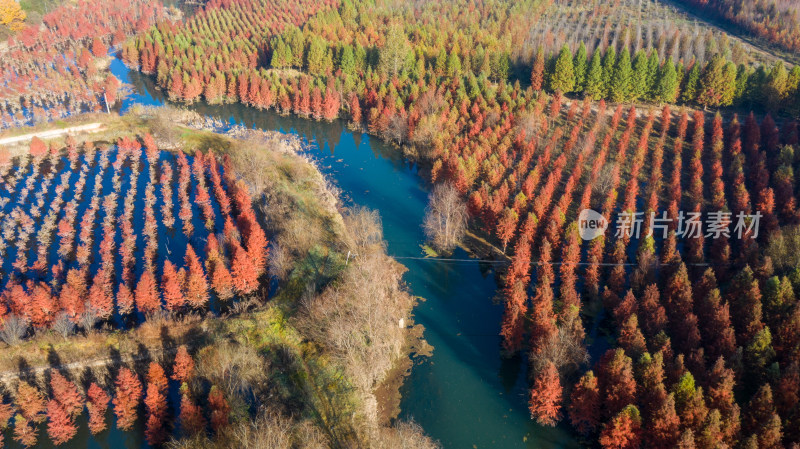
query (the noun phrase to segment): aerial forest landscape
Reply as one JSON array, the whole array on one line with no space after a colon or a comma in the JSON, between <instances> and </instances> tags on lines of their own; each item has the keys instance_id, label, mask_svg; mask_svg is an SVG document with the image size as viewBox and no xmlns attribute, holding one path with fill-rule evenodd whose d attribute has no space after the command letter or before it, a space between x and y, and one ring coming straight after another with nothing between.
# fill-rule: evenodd
<instances>
[{"instance_id":1,"label":"aerial forest landscape","mask_svg":"<svg viewBox=\"0 0 800 449\"><path fill-rule=\"evenodd\" d=\"M793 172L800 169L800 0L0 0L0 442L7 448L266 449L277 448L800 449L800 185Z\"/></svg>"}]
</instances>

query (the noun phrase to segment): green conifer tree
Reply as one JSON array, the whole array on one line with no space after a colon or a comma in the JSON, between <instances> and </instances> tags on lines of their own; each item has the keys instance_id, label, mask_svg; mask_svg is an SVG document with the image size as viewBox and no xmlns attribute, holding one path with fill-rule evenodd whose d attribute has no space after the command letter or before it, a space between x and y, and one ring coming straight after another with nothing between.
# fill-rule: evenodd
<instances>
[{"instance_id":1,"label":"green conifer tree","mask_svg":"<svg viewBox=\"0 0 800 449\"><path fill-rule=\"evenodd\" d=\"M574 58L573 64L575 76L575 92L583 92L585 88L588 65L587 52L584 42L581 42L578 50Z\"/></svg>"},{"instance_id":2,"label":"green conifer tree","mask_svg":"<svg viewBox=\"0 0 800 449\"><path fill-rule=\"evenodd\" d=\"M356 64L354 52L352 46L348 45L345 45L342 51L340 59L339 67L341 70L343 75L352 76L355 74L356 68Z\"/></svg>"},{"instance_id":3,"label":"green conifer tree","mask_svg":"<svg viewBox=\"0 0 800 449\"><path fill-rule=\"evenodd\" d=\"M384 45L379 51L379 66L382 72L386 74L390 77L398 75L405 69L409 46L408 39L406 34L401 25L394 24L389 27Z\"/></svg>"},{"instance_id":4,"label":"green conifer tree","mask_svg":"<svg viewBox=\"0 0 800 449\"><path fill-rule=\"evenodd\" d=\"M700 78L700 70L699 63L695 62L686 77L685 76L684 85L682 91L681 101L684 103L693 103L697 97L698 93Z\"/></svg>"},{"instance_id":5,"label":"green conifer tree","mask_svg":"<svg viewBox=\"0 0 800 449\"><path fill-rule=\"evenodd\" d=\"M557 59L549 81L550 90L559 91L566 94L572 92L575 88L576 81L573 64L573 57L567 45L564 45Z\"/></svg>"},{"instance_id":6,"label":"green conifer tree","mask_svg":"<svg viewBox=\"0 0 800 449\"><path fill-rule=\"evenodd\" d=\"M631 78L631 94L630 96L633 101L640 99L645 99L649 93L648 74L649 66L646 54L643 50L639 50L636 54L633 63L633 70Z\"/></svg>"},{"instance_id":7,"label":"green conifer tree","mask_svg":"<svg viewBox=\"0 0 800 449\"><path fill-rule=\"evenodd\" d=\"M750 75L750 71L744 64L740 64L737 69L736 82L736 87L734 97L734 104L739 105L743 104L746 100L746 96L748 84L748 80Z\"/></svg>"},{"instance_id":8,"label":"green conifer tree","mask_svg":"<svg viewBox=\"0 0 800 449\"><path fill-rule=\"evenodd\" d=\"M611 86L609 94L610 99L615 102L621 102L629 100L631 97L631 86L632 70L629 50L626 48L621 53L616 64L613 77L611 81Z\"/></svg>"},{"instance_id":9,"label":"green conifer tree","mask_svg":"<svg viewBox=\"0 0 800 449\"><path fill-rule=\"evenodd\" d=\"M736 65L732 62L727 62L723 70L723 82L722 84L724 89L722 93L722 99L721 106L731 106L734 102L737 90L737 70Z\"/></svg>"},{"instance_id":10,"label":"green conifer tree","mask_svg":"<svg viewBox=\"0 0 800 449\"><path fill-rule=\"evenodd\" d=\"M602 98L604 94L603 77L603 72L600 54L600 52L596 50L593 54L589 64L584 91L585 91L585 95L594 100L598 100Z\"/></svg>"},{"instance_id":11,"label":"green conifer tree","mask_svg":"<svg viewBox=\"0 0 800 449\"><path fill-rule=\"evenodd\" d=\"M728 81L725 76L725 61L719 55L713 57L706 67L700 80L700 85L697 100L698 103L704 106L717 107L724 106L725 101L728 89L735 89L735 76L728 86Z\"/></svg>"},{"instance_id":12,"label":"green conifer tree","mask_svg":"<svg viewBox=\"0 0 800 449\"><path fill-rule=\"evenodd\" d=\"M603 90L603 97L608 98L610 92L615 70L617 57L615 49L613 47L609 47L606 51L603 60L603 76L602 80Z\"/></svg>"},{"instance_id":13,"label":"green conifer tree","mask_svg":"<svg viewBox=\"0 0 800 449\"><path fill-rule=\"evenodd\" d=\"M647 78L646 97L651 98L655 98L655 90L658 77L660 73L661 63L657 50L653 49L650 54L647 66Z\"/></svg>"},{"instance_id":14,"label":"green conifer tree","mask_svg":"<svg viewBox=\"0 0 800 449\"><path fill-rule=\"evenodd\" d=\"M662 103L674 103L677 97L678 91L678 77L673 63L671 59L668 59L662 68L659 73L655 95L656 100Z\"/></svg>"},{"instance_id":15,"label":"green conifer tree","mask_svg":"<svg viewBox=\"0 0 800 449\"><path fill-rule=\"evenodd\" d=\"M772 68L767 76L766 82L763 93L765 101L774 108L777 108L784 100L788 98L788 73L782 61L778 61Z\"/></svg>"},{"instance_id":16,"label":"green conifer tree","mask_svg":"<svg viewBox=\"0 0 800 449\"><path fill-rule=\"evenodd\" d=\"M449 77L454 77L460 74L462 68L461 61L457 53L454 51L448 55L447 60L447 73Z\"/></svg>"}]
</instances>

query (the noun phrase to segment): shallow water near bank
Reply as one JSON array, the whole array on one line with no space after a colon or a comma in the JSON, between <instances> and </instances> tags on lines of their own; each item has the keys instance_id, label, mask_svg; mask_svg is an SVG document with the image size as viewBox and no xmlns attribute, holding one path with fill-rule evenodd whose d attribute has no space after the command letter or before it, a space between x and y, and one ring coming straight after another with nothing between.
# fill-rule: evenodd
<instances>
[{"instance_id":1,"label":"shallow water near bank","mask_svg":"<svg viewBox=\"0 0 800 449\"><path fill-rule=\"evenodd\" d=\"M231 124L297 134L309 143L307 154L318 162L319 167L342 191L345 202L379 210L389 253L408 268L405 278L412 293L425 299L415 308L415 321L425 327L425 338L434 347L433 355L417 362L402 388L401 419L414 419L431 436L447 448L569 448L579 447L565 427L545 428L531 422L527 409L527 364L523 358L503 359L500 355L500 327L502 306L493 301L497 288L495 266L468 257L464 251L457 250L450 261L424 258L421 246L425 241L421 226L430 185L419 175L418 167L404 159L400 151L377 139L348 129L343 122L323 123L235 105L213 106L199 104L190 109ZM150 79L127 69L118 58L111 63L111 71L117 78L132 85L135 91L122 103L122 113L135 104L158 105L166 102L161 91L157 90ZM69 447L147 447L140 433L111 431L94 438L89 436L84 423ZM40 447L51 447L49 440L41 434Z\"/></svg>"}]
</instances>

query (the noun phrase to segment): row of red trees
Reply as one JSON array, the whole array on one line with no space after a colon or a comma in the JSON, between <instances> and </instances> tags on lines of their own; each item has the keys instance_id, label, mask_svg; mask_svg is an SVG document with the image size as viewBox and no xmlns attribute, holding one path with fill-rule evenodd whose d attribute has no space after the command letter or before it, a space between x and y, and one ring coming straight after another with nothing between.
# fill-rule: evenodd
<instances>
[{"instance_id":1,"label":"row of red trees","mask_svg":"<svg viewBox=\"0 0 800 449\"><path fill-rule=\"evenodd\" d=\"M83 388L59 371L50 371L48 385L44 388L21 380L11 403L0 402L0 428L5 429L13 422L13 439L26 447L35 446L40 439L39 425L45 423L49 439L57 446L69 442L78 432L77 418L86 413L88 417L88 431L96 435L109 428L107 413L110 403L113 407L116 428L125 431L131 430L137 421L143 419L146 441L151 445L160 445L177 426L169 424L176 421L184 435L190 436L208 430L218 431L229 423L230 407L221 390L213 385L206 395L192 388L195 362L185 346L180 346L175 354L169 379L164 369L158 362L151 362L143 378L127 366L120 368L109 387L111 391L95 381ZM171 407L168 400L170 388L179 389L181 398L179 407ZM139 411L143 404L145 413L141 418Z\"/></svg>"}]
</instances>

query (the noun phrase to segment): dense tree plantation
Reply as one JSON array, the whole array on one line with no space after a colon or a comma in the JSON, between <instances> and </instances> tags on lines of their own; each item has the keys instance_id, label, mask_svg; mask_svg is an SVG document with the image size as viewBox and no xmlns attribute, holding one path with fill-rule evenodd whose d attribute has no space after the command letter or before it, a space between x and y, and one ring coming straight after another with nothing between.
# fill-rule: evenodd
<instances>
[{"instance_id":1,"label":"dense tree plantation","mask_svg":"<svg viewBox=\"0 0 800 449\"><path fill-rule=\"evenodd\" d=\"M723 18L768 41L796 54L800 52L800 17L798 17L798 5L791 0L745 1L741 0L679 0L679 2L694 7L698 7L714 16Z\"/></svg>"},{"instance_id":2,"label":"dense tree plantation","mask_svg":"<svg viewBox=\"0 0 800 449\"><path fill-rule=\"evenodd\" d=\"M348 1L322 9L304 23L270 18L271 4L243 1L227 6L214 3L182 27L160 24L123 46L125 62L155 76L157 83L176 101L240 102L259 108L329 120L341 116L388 140L416 148L429 162L432 182L453 185L465 200L472 225L511 256L502 284L506 310L502 325L503 345L509 356L524 350L530 362L530 413L542 426L568 421L579 434L603 447L789 447L800 443L800 339L799 270L789 260L787 245L800 221L797 208L798 125L800 69L750 51L746 44L702 25L670 21L679 15L660 3L642 2L455 2L416 4ZM607 235L585 242L578 236L578 213L587 207L598 211L612 224L622 212L643 212L645 231L652 222L651 212L670 221L663 235ZM751 218L739 224L739 234L686 236L677 226L685 213L728 213L731 232L737 216L761 217L757 236ZM586 350L593 341L609 337L613 347L591 361ZM254 40L246 30L277 21L283 24ZM735 107L743 113L711 114L686 107L716 108ZM209 41L208 34L226 35Z\"/></svg>"},{"instance_id":3,"label":"dense tree plantation","mask_svg":"<svg viewBox=\"0 0 800 449\"><path fill-rule=\"evenodd\" d=\"M109 48L122 42L129 36L146 28L164 17L164 9L159 3L143 0L119 1L83 0L75 4L67 3L52 10L44 16L42 26L29 25L22 28L6 42L8 46L0 62L0 128L23 125L87 111L99 111L116 104L120 82L104 70L100 64L108 55Z\"/></svg>"},{"instance_id":4,"label":"dense tree plantation","mask_svg":"<svg viewBox=\"0 0 800 449\"><path fill-rule=\"evenodd\" d=\"M209 0L184 19L156 2L83 0L54 8L38 27L16 24L0 61L0 128L104 109L115 103L124 87L104 68L112 49L128 68L147 74L172 102L244 105L324 121L342 120L355 131L378 136L417 162L432 188L423 232L443 258L460 245L499 258L498 294L503 306L500 336L503 357L525 360L527 411L538 426L566 426L582 445L606 448L800 448L800 188L793 172L800 170L800 67L775 56L800 51L797 4L789 0L679 0L695 17L662 0L450 0L439 2L388 0ZM410 441L409 446L431 446L416 428L406 432L379 424L376 388L408 353L404 324L415 300L401 288L402 269L385 255L379 216L362 210L327 219L305 239L290 215L303 212L307 199L272 207L284 184L264 182L264 153L235 161L237 153L162 151L150 133L98 145L68 138L63 146L33 138L27 153L0 151L0 339L13 346L52 332L68 337L102 328L134 330L158 317L212 316L276 285L287 292L268 313L268 325L224 334L258 352L239 357L269 361L250 369L270 378L261 385L225 388L182 346L169 363L118 367L106 381L82 382L54 369L44 384L21 380L0 401L0 429L13 422L13 439L26 446L35 445L44 428L54 445L71 441L85 407L90 431L142 429L149 445L162 444L179 428L187 448L242 442L257 424L233 435L224 429L243 416L264 418L262 398L284 398L279 415L297 420L315 414L318 427L290 426L294 435L345 447L357 441ZM753 45L699 20L700 16L731 24L759 38ZM611 226L588 239L583 226L587 208ZM268 218L283 216L291 225L267 239ZM308 174L282 166L277 171L304 183ZM343 244L324 235L342 224ZM222 364L224 346L210 358ZM335 249L308 242L318 237Z\"/></svg>"},{"instance_id":5,"label":"dense tree plantation","mask_svg":"<svg viewBox=\"0 0 800 449\"><path fill-rule=\"evenodd\" d=\"M248 187L238 180L226 161L221 165L213 154L196 153L191 159L180 152L175 156L159 150L152 136L145 134L141 141L131 138L120 139L115 147L87 142L79 148L72 139L65 148L49 147L37 138L31 142L30 155L21 156L2 167L0 255L3 261L0 315L4 323L4 337L10 344L26 336L30 330L53 329L68 336L78 326L90 332L100 322L123 327L157 313L182 314L193 311L208 311L210 300L225 302L254 293L260 287L259 278L265 272L268 241L254 214Z\"/></svg>"}]
</instances>

